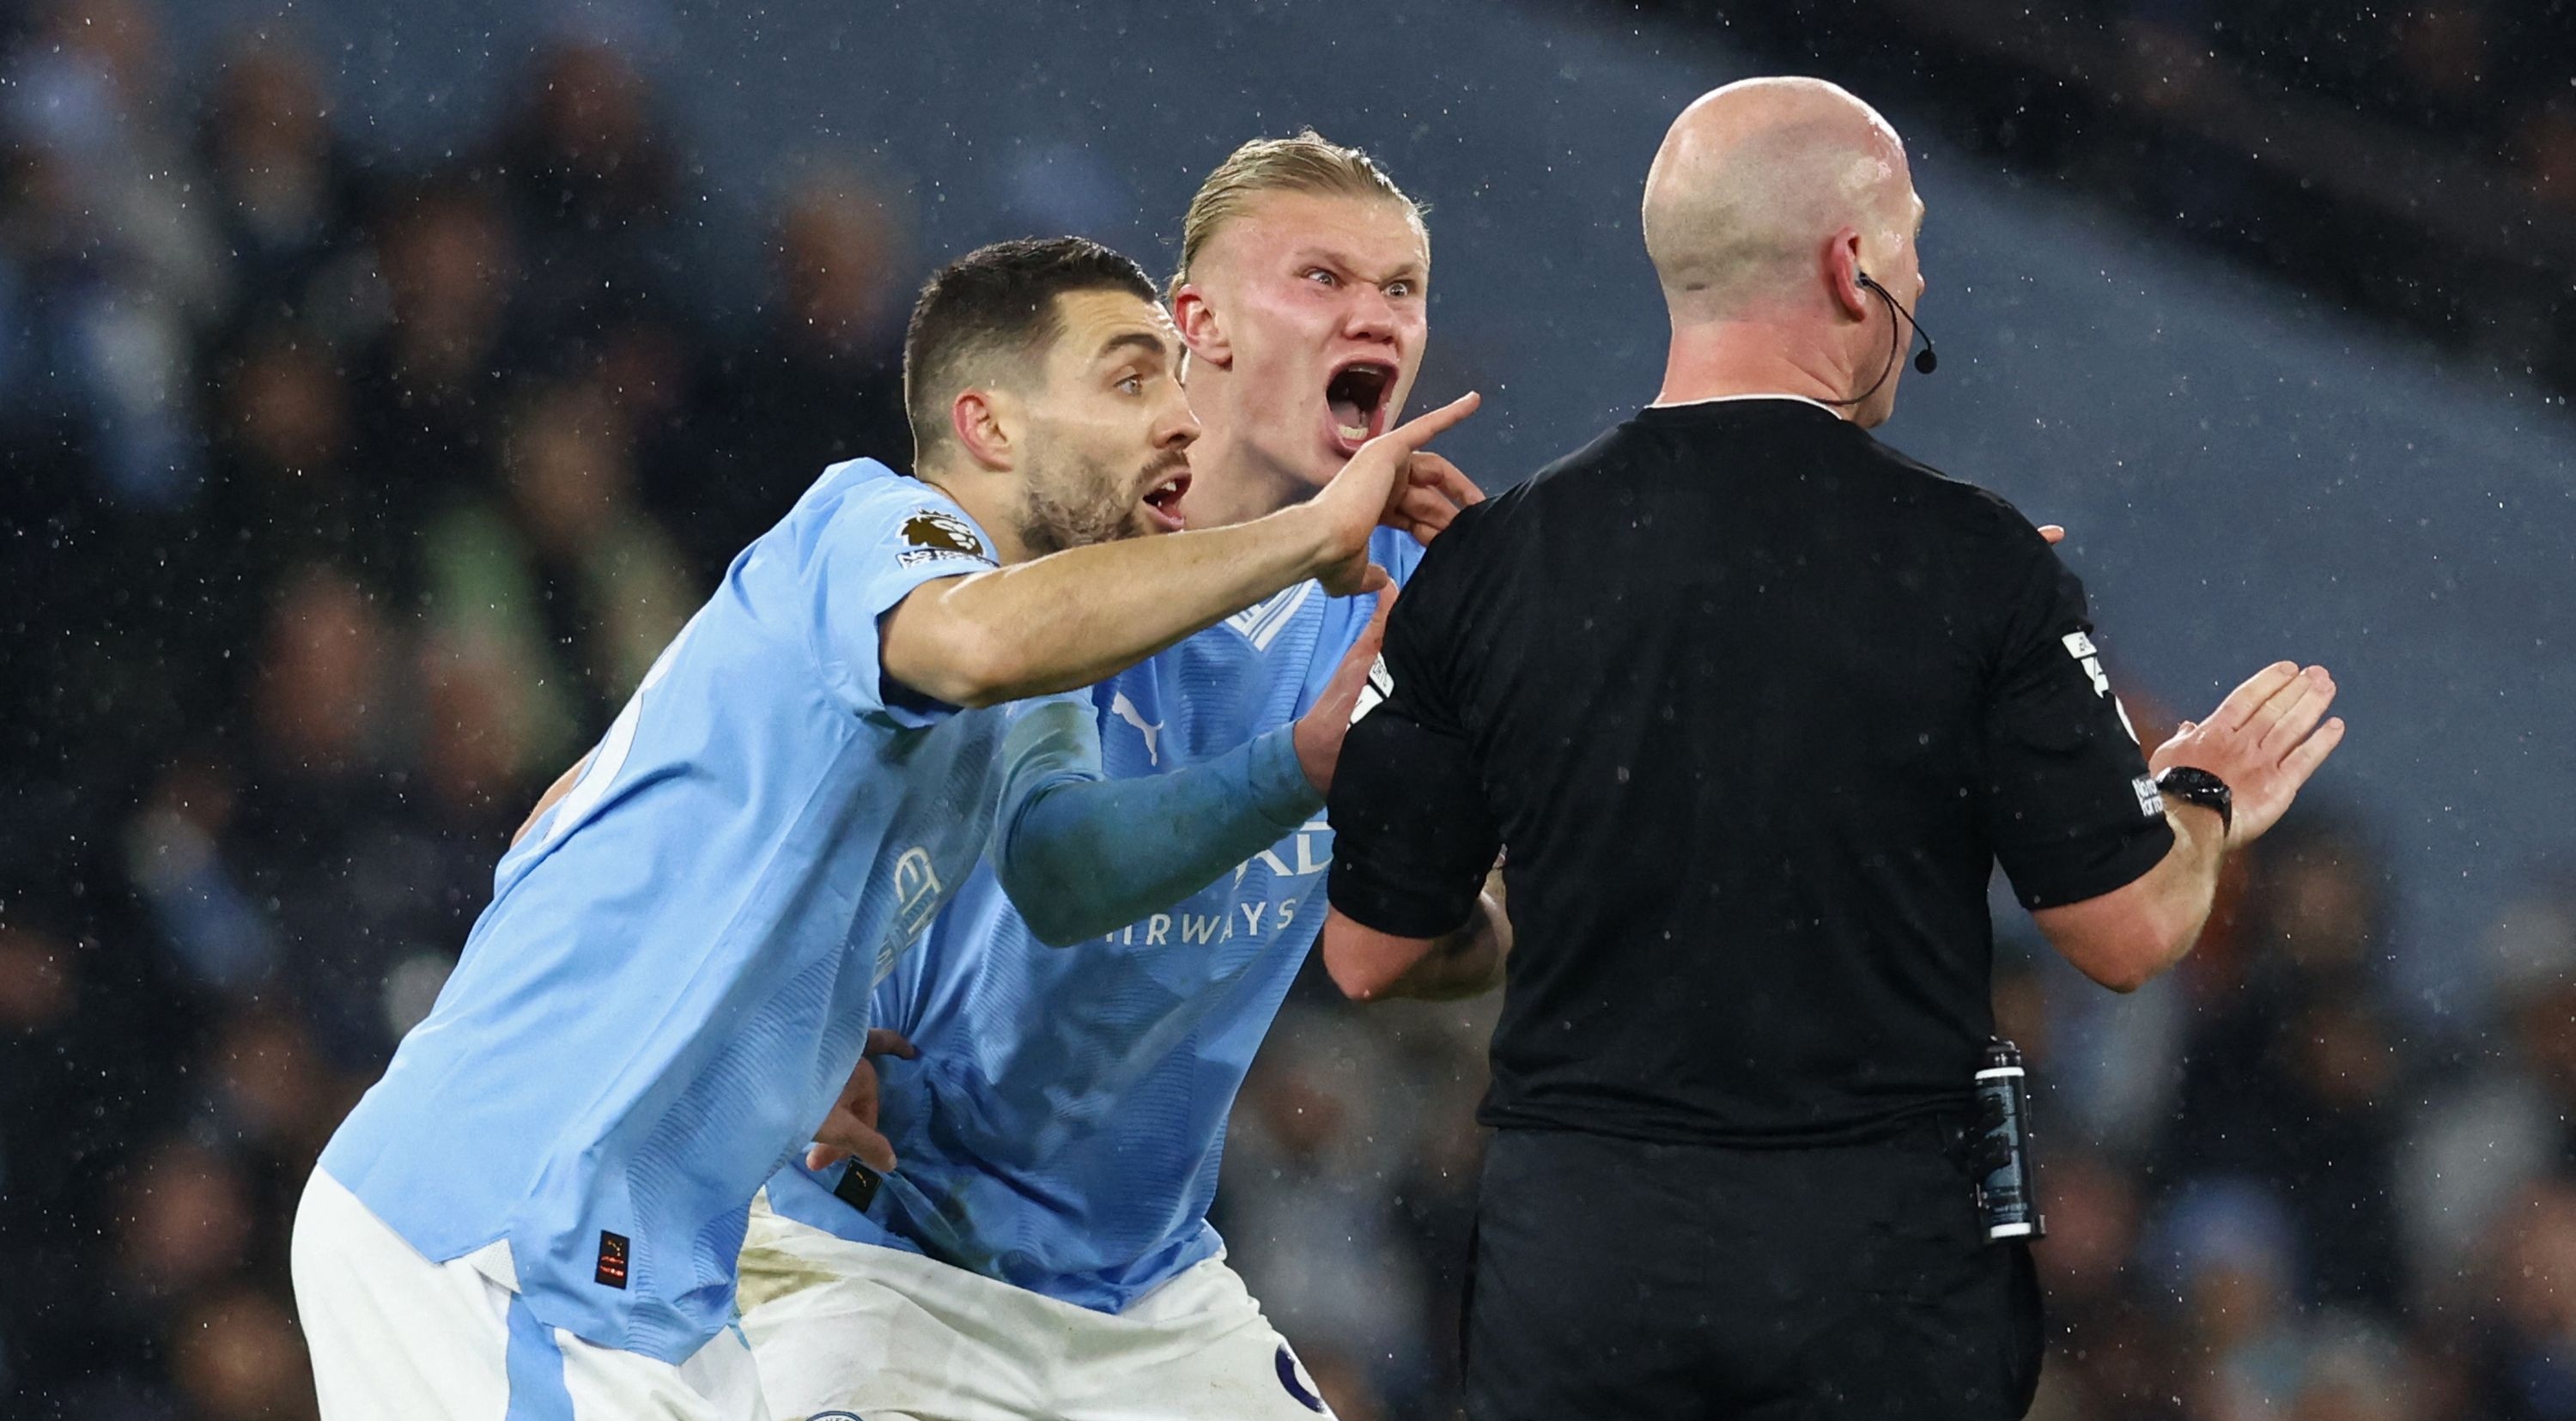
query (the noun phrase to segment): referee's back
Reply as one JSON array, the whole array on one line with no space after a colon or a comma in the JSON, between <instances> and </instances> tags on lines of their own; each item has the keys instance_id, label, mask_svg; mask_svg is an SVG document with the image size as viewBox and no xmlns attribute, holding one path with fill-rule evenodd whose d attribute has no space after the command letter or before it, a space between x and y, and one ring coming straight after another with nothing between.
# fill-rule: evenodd
<instances>
[{"instance_id":1,"label":"referee's back","mask_svg":"<svg viewBox=\"0 0 2576 1421\"><path fill-rule=\"evenodd\" d=\"M2024 1191L1982 1189L2019 1151L2009 1109L1968 1110L1990 1024L1987 877L1999 862L2054 948L2103 985L2129 989L2180 961L2206 920L2226 848L2258 839L2342 738L2326 670L2274 662L2145 757L2108 687L2079 588L2041 536L2003 501L1891 452L1866 432L1891 414L1923 277L1916 242L1923 216L1900 137L1865 103L1821 80L1761 77L1711 90L1675 119L1648 173L1640 223L1673 326L1657 403L1518 489L1456 516L1403 592L1332 776L1335 847L1322 951L1336 982L1354 996L1429 995L1503 974L1485 1157L1462 1308L1463 1401L1470 1421L1817 1421L2021 1417L2034 1396L2043 1335ZM1507 932L1478 907L1477 890L1506 844Z\"/></svg>"},{"instance_id":2,"label":"referee's back","mask_svg":"<svg viewBox=\"0 0 2576 1421\"><path fill-rule=\"evenodd\" d=\"M2172 839L2118 708L2099 684L2080 587L2029 523L2001 499L1904 458L1821 405L1794 397L1750 397L1650 408L1518 488L1466 513L1433 545L1392 620L1386 655L1394 704L1469 745L1480 784L1457 787L1456 835L1502 842L1515 944L1484 1119L1495 1126L1574 1129L1640 1139L1756 1146L1854 1142L1890 1134L1909 1118L1961 1104L1990 1026L1988 875L1998 857L2032 907L2079 901L2131 882L2166 853ZM1335 901L1419 895L1421 878L1381 860L1337 866Z\"/></svg>"}]
</instances>

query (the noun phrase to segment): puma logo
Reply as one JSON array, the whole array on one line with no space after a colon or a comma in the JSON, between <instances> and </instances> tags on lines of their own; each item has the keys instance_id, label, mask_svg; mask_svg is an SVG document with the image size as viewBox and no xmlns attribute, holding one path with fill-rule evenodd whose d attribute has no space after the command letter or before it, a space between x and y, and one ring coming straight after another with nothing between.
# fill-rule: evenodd
<instances>
[{"instance_id":1,"label":"puma logo","mask_svg":"<svg viewBox=\"0 0 2576 1421\"><path fill-rule=\"evenodd\" d=\"M1149 756L1149 764L1159 768L1159 736L1163 728L1162 723L1148 723L1124 691L1114 693L1111 709L1113 714L1136 728L1142 736Z\"/></svg>"}]
</instances>

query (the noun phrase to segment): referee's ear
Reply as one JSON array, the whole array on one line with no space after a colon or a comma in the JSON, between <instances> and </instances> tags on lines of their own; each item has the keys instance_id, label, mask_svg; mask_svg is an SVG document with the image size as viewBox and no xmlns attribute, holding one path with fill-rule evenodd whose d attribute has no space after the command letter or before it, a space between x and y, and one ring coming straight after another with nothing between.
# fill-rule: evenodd
<instances>
[{"instance_id":1,"label":"referee's ear","mask_svg":"<svg viewBox=\"0 0 2576 1421\"><path fill-rule=\"evenodd\" d=\"M1844 315L1855 321L1866 322L1873 313L1864 285L1867 279L1861 255L1861 237L1856 227L1844 226L1828 239L1823 254L1823 268L1832 298Z\"/></svg>"},{"instance_id":2,"label":"referee's ear","mask_svg":"<svg viewBox=\"0 0 2576 1421\"><path fill-rule=\"evenodd\" d=\"M1197 283L1185 283L1174 291L1171 302L1173 320L1187 349L1188 358L1222 368L1231 363L1230 345L1223 335L1215 309Z\"/></svg>"}]
</instances>

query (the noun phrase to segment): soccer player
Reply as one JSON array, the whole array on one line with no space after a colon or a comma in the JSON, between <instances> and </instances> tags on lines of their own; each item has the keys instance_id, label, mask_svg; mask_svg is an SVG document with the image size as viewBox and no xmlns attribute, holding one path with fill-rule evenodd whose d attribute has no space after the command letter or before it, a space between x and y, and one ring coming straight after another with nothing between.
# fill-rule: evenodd
<instances>
[{"instance_id":1,"label":"soccer player","mask_svg":"<svg viewBox=\"0 0 2576 1421\"><path fill-rule=\"evenodd\" d=\"M733 1314L735 1265L754 1193L801 1148L859 1059L874 981L924 930L985 849L1013 719L1001 703L1085 685L1286 586L1371 586L1370 537L1414 442L1464 414L1466 401L1374 443L1312 502L1236 528L1135 539L1175 527L1197 426L1175 382L1180 343L1142 270L1104 247L1070 238L987 247L942 270L924 290L906 338L906 379L919 479L864 460L828 468L783 521L741 554L572 779L499 863L494 893L438 1003L327 1146L297 1215L292 1268L325 1418L753 1418L767 1414ZM1059 785L1054 822L1079 826L1086 786Z\"/></svg>"},{"instance_id":2,"label":"soccer player","mask_svg":"<svg viewBox=\"0 0 2576 1421\"><path fill-rule=\"evenodd\" d=\"M1100 752L1125 791L1215 766L1233 783L1182 817L1134 819L1072 854L997 854L878 993L877 1019L910 1037L919 1059L887 1063L881 1088L897 1171L885 1176L834 1161L773 1179L742 1259L744 1325L770 1395L785 1412L950 1421L1011 1417L1312 1420L1325 1403L1234 1273L1207 1223L1227 1116L1249 1063L1316 936L1331 835L1318 813L1338 746L1315 723L1347 724L1360 678L1334 675L1350 647L1371 645L1369 604L1298 585L1094 688L1085 715L1049 705L1069 765ZM1204 426L1186 506L1193 525L1274 516L1326 485L1405 402L1426 339L1427 234L1415 205L1366 156L1310 135L1246 144L1214 171L1188 210L1171 304L1189 354L1188 395ZM1479 990L1497 976L1506 928L1492 904L1403 988L1425 995ZM1168 910L1114 888L1132 858L1159 865L1188 898ZM1043 823L1059 808L1042 782L1006 802L1003 822ZM1372 554L1400 582L1420 553L1410 537L1382 531ZM865 1138L864 1119L842 1111L836 1143ZM864 1066L853 1083L862 1097L879 1085Z\"/></svg>"}]
</instances>

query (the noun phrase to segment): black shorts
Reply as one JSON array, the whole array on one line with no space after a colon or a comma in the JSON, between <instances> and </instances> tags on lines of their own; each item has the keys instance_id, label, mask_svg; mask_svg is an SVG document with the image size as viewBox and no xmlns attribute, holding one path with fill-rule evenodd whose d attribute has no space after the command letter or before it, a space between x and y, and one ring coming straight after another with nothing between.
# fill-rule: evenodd
<instances>
[{"instance_id":1,"label":"black shorts","mask_svg":"<svg viewBox=\"0 0 2576 1421\"><path fill-rule=\"evenodd\" d=\"M1723 1418L1763 1421L1920 1417L1959 1421L2022 1417L2035 1390L2043 1341L2037 1285L2026 1245L1985 1243L1951 1129L1925 1122L1895 1141L1860 1146L1765 1150L1650 1144L1575 1133L1505 1129L1492 1138L1483 1174L1463 1325L1466 1410L1472 1421L1564 1421Z\"/></svg>"}]
</instances>

